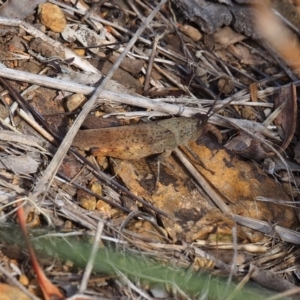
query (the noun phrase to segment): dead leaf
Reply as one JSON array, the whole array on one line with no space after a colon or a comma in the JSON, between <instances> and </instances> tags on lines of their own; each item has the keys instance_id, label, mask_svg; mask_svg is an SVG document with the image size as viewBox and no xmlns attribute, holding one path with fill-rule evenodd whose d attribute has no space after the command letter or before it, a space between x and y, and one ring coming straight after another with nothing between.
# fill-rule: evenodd
<instances>
[{"instance_id":1,"label":"dead leaf","mask_svg":"<svg viewBox=\"0 0 300 300\"><path fill-rule=\"evenodd\" d=\"M240 133L226 143L225 146L227 149L231 150L235 153L244 157L256 160L261 160L269 157L274 156L274 153L272 152L262 144L258 141L252 138L248 135L244 133L240 132ZM257 133L255 134L263 137L261 134Z\"/></svg>"},{"instance_id":2,"label":"dead leaf","mask_svg":"<svg viewBox=\"0 0 300 300\"><path fill-rule=\"evenodd\" d=\"M277 96L274 101L274 109L278 108L282 104L286 101L286 103L282 110L274 121L279 130L279 134L283 141L279 151L284 151L288 146L292 139L295 133L296 128L297 116L297 95L296 88L294 84L290 84L283 87L282 88Z\"/></svg>"},{"instance_id":3,"label":"dead leaf","mask_svg":"<svg viewBox=\"0 0 300 300\"><path fill-rule=\"evenodd\" d=\"M215 33L213 35L215 42L217 45L215 46L216 50L223 48L227 48L228 46L236 43L245 39L246 39L246 36L243 35L236 32L229 27L228 26L224 26L226 27L221 28Z\"/></svg>"},{"instance_id":4,"label":"dead leaf","mask_svg":"<svg viewBox=\"0 0 300 300\"><path fill-rule=\"evenodd\" d=\"M255 54L251 53L250 49L247 47L241 44L235 44L237 45L232 45L230 46L230 50L240 59L240 63L248 65L259 65L267 62L264 60L259 56Z\"/></svg>"}]
</instances>

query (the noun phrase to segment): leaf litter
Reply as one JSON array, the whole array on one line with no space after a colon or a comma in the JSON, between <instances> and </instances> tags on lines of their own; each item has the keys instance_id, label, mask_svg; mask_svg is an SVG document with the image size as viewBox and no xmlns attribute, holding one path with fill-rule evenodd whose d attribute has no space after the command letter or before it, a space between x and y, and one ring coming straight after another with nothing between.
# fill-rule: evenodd
<instances>
[{"instance_id":1,"label":"leaf litter","mask_svg":"<svg viewBox=\"0 0 300 300\"><path fill-rule=\"evenodd\" d=\"M299 145L297 131L298 44L297 27L292 16L299 9L286 0L280 7L274 0L275 16L264 6L240 5L238 1L197 1L203 17L192 15L188 8L194 1L143 3L139 1L91 2L72 1L49 1L37 9L38 2L28 4L28 12L9 18L0 18L1 58L0 160L1 246L1 289L6 291L8 284L19 287L30 298L43 297L31 286L37 286L31 267L24 262L24 238L17 227L16 202L22 200L30 239L46 275L68 297L79 299L138 297L149 299L162 297L190 299L205 297L214 299L226 294L230 298L265 298L276 293L278 298L297 294L299 281L298 248L300 237L297 231L299 216L297 207L299 176ZM180 117L189 117L200 113L204 121L197 140L188 139L189 130L181 137ZM115 136L125 135L128 127L132 133L127 137L123 155L117 158L108 154L123 141ZM284 41L275 40L267 26L278 26ZM169 117L174 128L159 129L155 124ZM226 12L227 17L219 23L208 14L218 14L219 8ZM5 10L22 11L14 7L20 2L11 0L4 3ZM257 18L257 25L240 15L248 12ZM94 130L98 139L92 141L86 130ZM108 150L104 141L112 134ZM138 152L148 147L147 157ZM162 9L148 17L155 7ZM134 131L144 137L137 140ZM77 147L70 147L75 137ZM45 279L40 279L40 286L46 283ZM43 298L52 297L48 291ZM132 38L132 47L126 47Z\"/></svg>"}]
</instances>

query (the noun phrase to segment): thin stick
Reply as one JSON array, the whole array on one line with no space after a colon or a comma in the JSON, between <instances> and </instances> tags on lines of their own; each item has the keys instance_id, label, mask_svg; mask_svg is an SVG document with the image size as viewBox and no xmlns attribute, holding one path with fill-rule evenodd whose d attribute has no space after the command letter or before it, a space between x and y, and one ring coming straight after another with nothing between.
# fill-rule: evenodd
<instances>
[{"instance_id":1,"label":"thin stick","mask_svg":"<svg viewBox=\"0 0 300 300\"><path fill-rule=\"evenodd\" d=\"M162 98L154 100L139 96L114 92L105 89L101 94L101 98L129 105L137 106L167 113L173 115L190 116L198 112L204 112L206 110L168 103L172 101L178 101L181 99L166 98ZM6 68L0 68L0 76L8 79L32 83L43 86L76 93L82 93L86 95L90 94L95 91L96 88L64 80L34 74L27 72ZM252 102L248 103L244 102L250 99L249 93L245 90L242 90L233 96L231 96L221 101L222 105L225 103L230 102L235 105L247 105L272 107L272 104L266 103L254 103ZM269 87L258 92L258 97L260 98L269 96L279 91L283 86L279 87ZM300 81L294 82L295 87L300 85ZM219 103L217 102L215 109L219 108ZM191 102L196 100L201 101L198 99L189 99ZM226 126L225 122L223 122L219 125ZM206 99L203 103L207 103ZM232 101L238 99L238 101Z\"/></svg>"},{"instance_id":2,"label":"thin stick","mask_svg":"<svg viewBox=\"0 0 300 300\"><path fill-rule=\"evenodd\" d=\"M219 209L224 213L228 215L232 214L230 209L224 202L222 198L214 189L209 186L205 180L199 173L195 168L189 161L182 153L182 152L177 149L173 151L180 160L194 177L197 181L211 198Z\"/></svg>"},{"instance_id":3,"label":"thin stick","mask_svg":"<svg viewBox=\"0 0 300 300\"><path fill-rule=\"evenodd\" d=\"M19 110L19 115L38 132L46 139L50 142L53 143L57 142L56 141L54 137L50 134L42 127L32 118L30 118L28 114L22 109Z\"/></svg>"},{"instance_id":4,"label":"thin stick","mask_svg":"<svg viewBox=\"0 0 300 300\"><path fill-rule=\"evenodd\" d=\"M147 90L148 91L150 86L150 82L153 66L154 61L156 54L157 46L159 41L163 36L165 34L163 34L155 37L153 44L153 46L151 54L149 58L148 66L146 74L146 77L144 85L144 94L147 94Z\"/></svg>"},{"instance_id":5,"label":"thin stick","mask_svg":"<svg viewBox=\"0 0 300 300\"><path fill-rule=\"evenodd\" d=\"M85 293L83 292L87 289L89 277L90 277L93 267L96 257L97 252L99 247L99 244L101 239L102 231L103 233L104 223L100 221L99 222L96 230L95 237L93 245L90 256L88 261L84 272L83 275L79 290L78 292L81 293Z\"/></svg>"}]
</instances>

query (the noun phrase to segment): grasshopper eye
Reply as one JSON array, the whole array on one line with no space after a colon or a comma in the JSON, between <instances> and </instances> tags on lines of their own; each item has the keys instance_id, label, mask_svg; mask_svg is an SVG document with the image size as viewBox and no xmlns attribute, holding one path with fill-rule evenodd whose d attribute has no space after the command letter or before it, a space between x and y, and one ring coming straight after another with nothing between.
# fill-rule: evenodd
<instances>
[{"instance_id":1,"label":"grasshopper eye","mask_svg":"<svg viewBox=\"0 0 300 300\"><path fill-rule=\"evenodd\" d=\"M203 127L207 122L209 117L207 115L199 113L198 113L194 115L195 116L193 117L198 119L197 126L199 129L202 125Z\"/></svg>"}]
</instances>

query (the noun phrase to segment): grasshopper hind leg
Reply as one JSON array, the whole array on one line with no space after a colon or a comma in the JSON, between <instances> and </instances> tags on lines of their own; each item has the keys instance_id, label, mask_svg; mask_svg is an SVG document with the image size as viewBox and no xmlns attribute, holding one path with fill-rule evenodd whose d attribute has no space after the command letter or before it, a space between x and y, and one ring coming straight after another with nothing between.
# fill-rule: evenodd
<instances>
[{"instance_id":1,"label":"grasshopper hind leg","mask_svg":"<svg viewBox=\"0 0 300 300\"><path fill-rule=\"evenodd\" d=\"M156 183L155 185L157 190L158 186L158 185L160 177L161 164L163 164L168 167L171 167L165 162L165 158L169 157L170 156L172 151L170 150L165 150L163 153L158 156L157 161L157 172Z\"/></svg>"},{"instance_id":2,"label":"grasshopper hind leg","mask_svg":"<svg viewBox=\"0 0 300 300\"><path fill-rule=\"evenodd\" d=\"M215 172L209 169L205 166L203 162L200 158L189 146L185 146L185 148L188 152L194 159L193 161L192 159L192 162L199 165L206 170L212 174L212 175L216 173Z\"/></svg>"},{"instance_id":3,"label":"grasshopper hind leg","mask_svg":"<svg viewBox=\"0 0 300 300\"><path fill-rule=\"evenodd\" d=\"M153 189L153 193L155 193L158 189L158 185L160 181L161 177L161 167L162 165L168 168L172 169L170 165L167 163L165 159L170 156L170 155L172 151L170 150L166 150L168 151L165 151L154 158L151 158L151 162L149 162L151 166L152 165L155 164L156 166L156 170L155 171L153 170L153 174L155 178L154 188ZM151 169L155 169L155 168L151 168Z\"/></svg>"}]
</instances>

